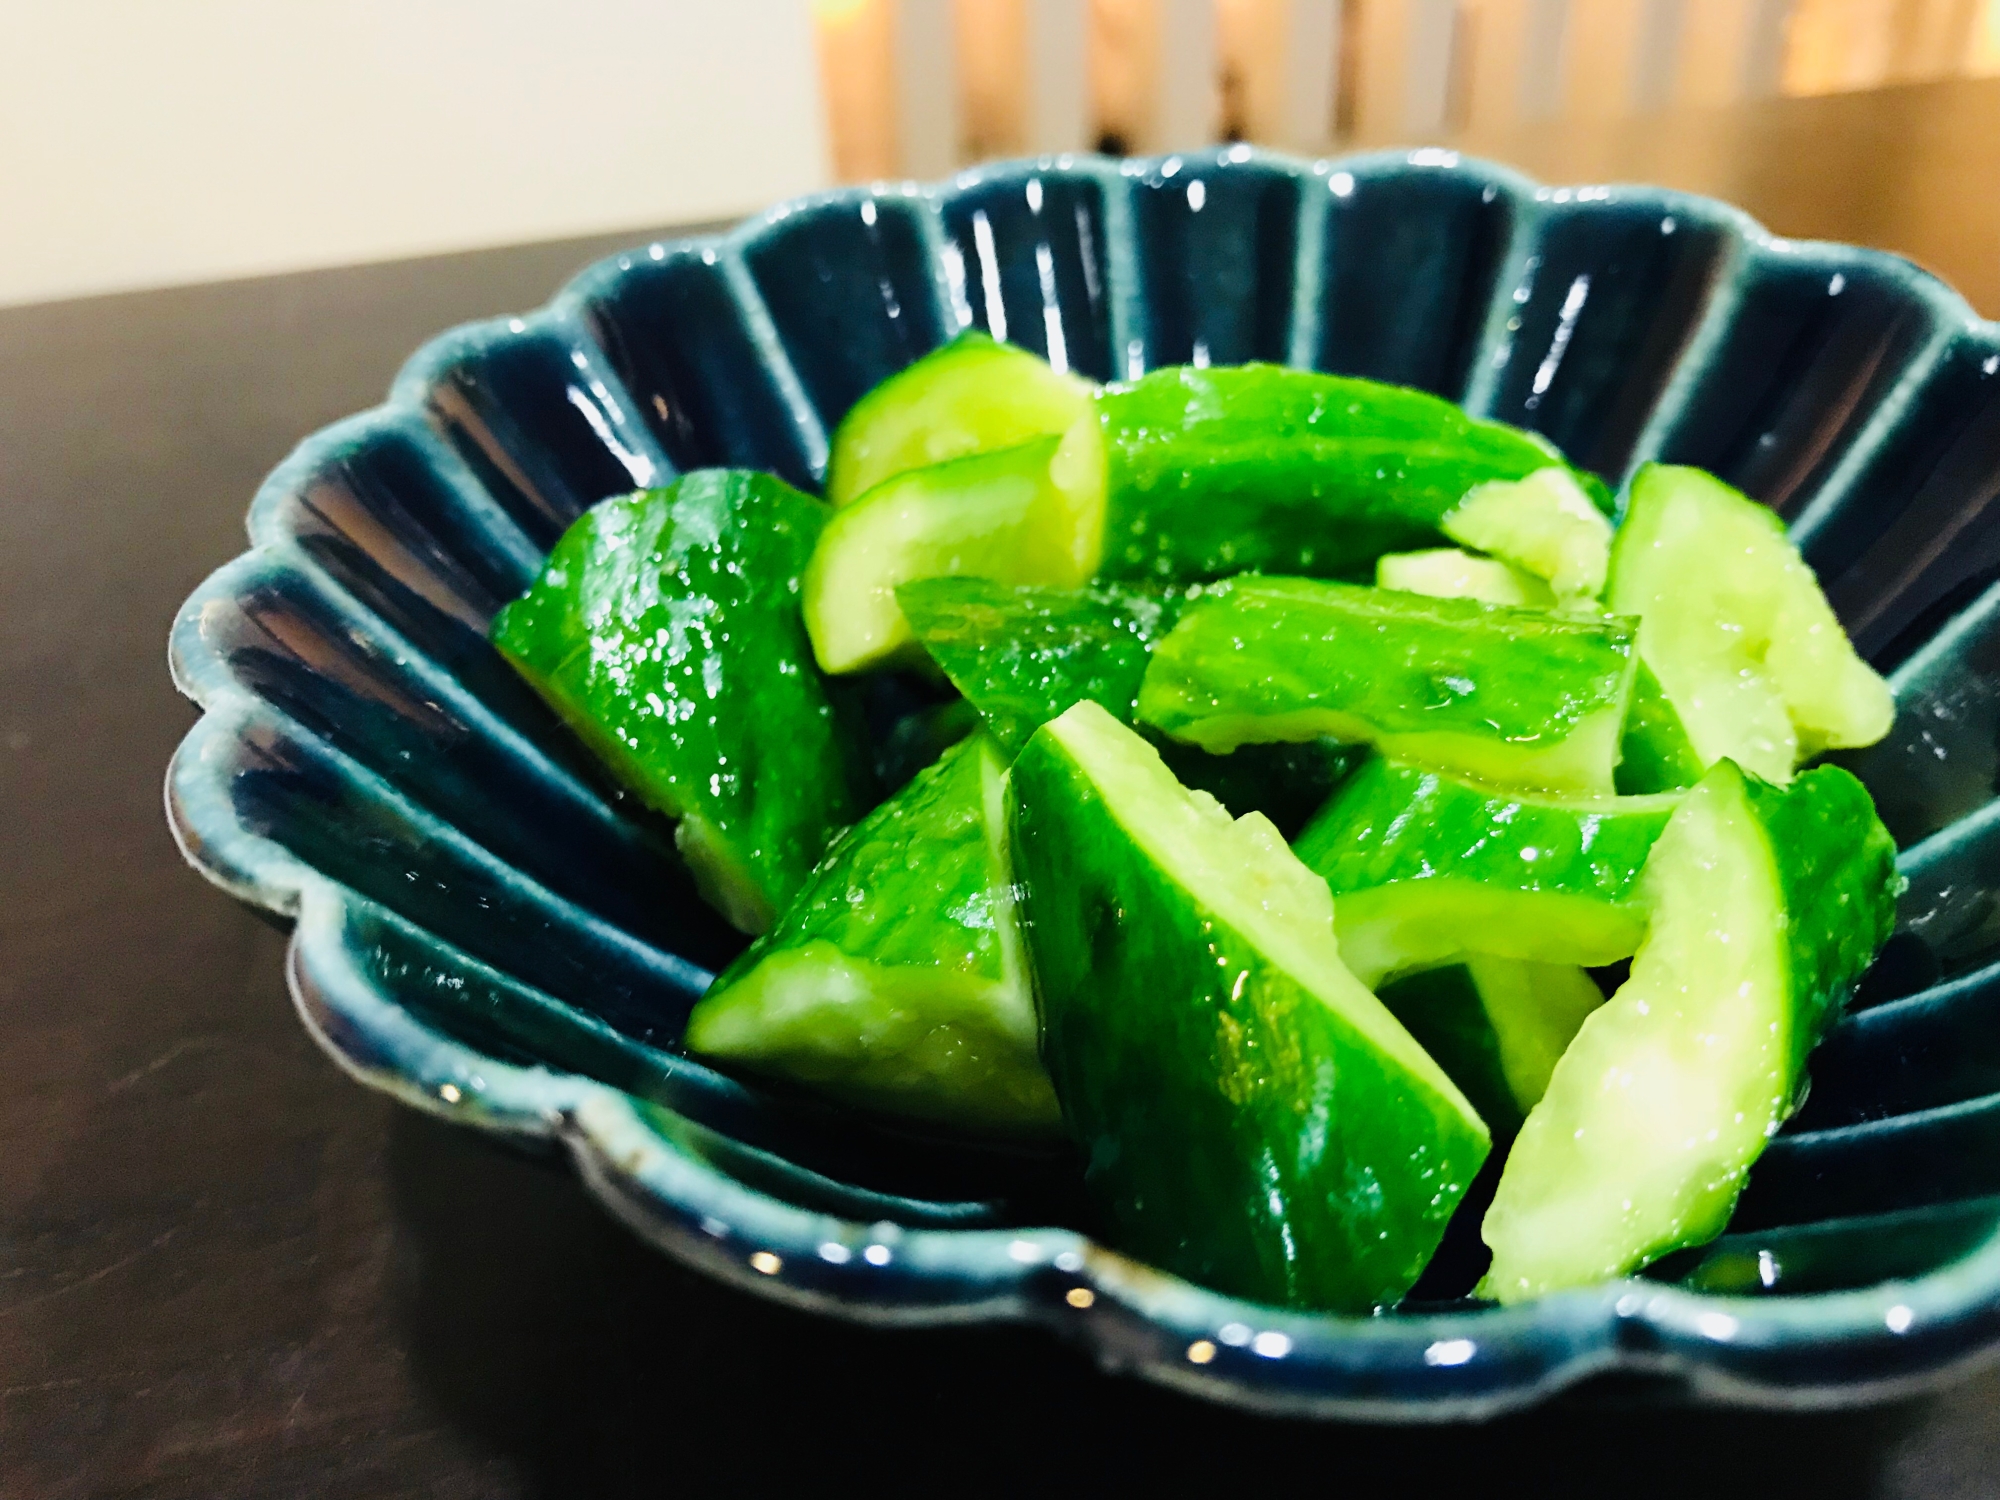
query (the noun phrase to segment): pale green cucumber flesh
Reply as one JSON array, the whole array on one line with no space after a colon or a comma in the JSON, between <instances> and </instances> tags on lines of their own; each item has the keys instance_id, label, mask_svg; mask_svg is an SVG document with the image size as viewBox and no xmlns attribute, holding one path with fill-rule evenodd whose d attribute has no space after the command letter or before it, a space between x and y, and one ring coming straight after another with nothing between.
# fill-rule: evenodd
<instances>
[{"instance_id":1,"label":"pale green cucumber flesh","mask_svg":"<svg viewBox=\"0 0 2000 1500\"><path fill-rule=\"evenodd\" d=\"M1139 718L1175 737L1223 753L1241 744L1326 737L1344 743L1372 742L1388 752L1503 784L1557 792L1608 793L1633 673L1632 623L1614 618L1587 619L1305 579L1244 577L1208 588L1155 648L1139 693Z\"/></svg>"},{"instance_id":2,"label":"pale green cucumber flesh","mask_svg":"<svg viewBox=\"0 0 2000 1500\"><path fill-rule=\"evenodd\" d=\"M1039 437L1062 433L1090 408L1091 383L1057 370L1027 350L995 341L980 331L967 331L876 386L844 416L831 441L825 492L828 502L840 508L898 474L978 453L1009 448Z\"/></svg>"},{"instance_id":3,"label":"pale green cucumber flesh","mask_svg":"<svg viewBox=\"0 0 2000 1500\"><path fill-rule=\"evenodd\" d=\"M1870 745L1888 732L1895 708L1885 682L1857 656L1813 576L1772 512L1700 470L1649 464L1634 479L1627 516L1615 540L1606 600L1614 612L1639 616L1639 648L1705 766L1725 756L1768 781L1783 784L1799 762L1829 747Z\"/></svg>"},{"instance_id":4,"label":"pale green cucumber flesh","mask_svg":"<svg viewBox=\"0 0 2000 1500\"><path fill-rule=\"evenodd\" d=\"M1624 986L1582 1025L1517 1139L1481 1232L1495 1255L1482 1292L1506 1303L1631 1272L1673 1249L1711 1239L1726 1223L1749 1168L1796 1103L1807 1053L1889 930L1895 879L1889 842L1854 779L1830 767L1810 773L1786 793L1763 785L1723 761L1687 794L1656 844L1641 883L1653 919Z\"/></svg>"},{"instance_id":5,"label":"pale green cucumber flesh","mask_svg":"<svg viewBox=\"0 0 2000 1500\"><path fill-rule=\"evenodd\" d=\"M1555 596L1567 599L1595 599L1604 589L1613 530L1608 519L1569 469L1553 465L1517 481L1493 481L1475 488L1442 520L1441 529L1452 540L1502 561L1542 581Z\"/></svg>"},{"instance_id":6,"label":"pale green cucumber flesh","mask_svg":"<svg viewBox=\"0 0 2000 1500\"><path fill-rule=\"evenodd\" d=\"M1444 598L1462 598L1515 607L1551 608L1557 599L1545 581L1495 558L1476 556L1453 547L1384 555L1376 561L1376 587Z\"/></svg>"},{"instance_id":7,"label":"pale green cucumber flesh","mask_svg":"<svg viewBox=\"0 0 2000 1500\"><path fill-rule=\"evenodd\" d=\"M1078 587L1094 572L1101 526L1102 472L1094 428L1086 421L1077 425L1081 457L1056 436L900 474L833 514L805 571L801 604L816 658L828 673L849 673L919 652L895 594L898 586L923 578L966 575L1007 583Z\"/></svg>"},{"instance_id":8,"label":"pale green cucumber flesh","mask_svg":"<svg viewBox=\"0 0 2000 1500\"><path fill-rule=\"evenodd\" d=\"M816 1089L843 1102L982 1132L1021 1135L1051 1133L1059 1120L1053 1094L1038 1059L1036 1025L1003 850L1003 765L992 741L977 736L955 746L842 838L777 926L720 977L692 1014L685 1039L689 1049Z\"/></svg>"},{"instance_id":9,"label":"pale green cucumber flesh","mask_svg":"<svg viewBox=\"0 0 2000 1500\"><path fill-rule=\"evenodd\" d=\"M1407 973L1457 961L1469 953L1482 951L1513 960L1598 967L1632 955L1647 931L1645 913L1636 901L1609 902L1561 892L1512 890L1445 876L1369 888L1337 897L1337 920L1344 956L1363 983L1378 984Z\"/></svg>"},{"instance_id":10,"label":"pale green cucumber flesh","mask_svg":"<svg viewBox=\"0 0 2000 1500\"><path fill-rule=\"evenodd\" d=\"M1632 954L1644 934L1647 917L1637 889L1647 858L1679 799L1673 795L1626 798L1533 798L1386 758L1377 758L1348 779L1294 844L1300 859L1327 881L1334 896L1342 953L1357 976L1370 985L1412 970L1434 967L1474 953L1536 962L1599 967Z\"/></svg>"},{"instance_id":11,"label":"pale green cucumber flesh","mask_svg":"<svg viewBox=\"0 0 2000 1500\"><path fill-rule=\"evenodd\" d=\"M1150 1264L1225 1292L1281 1305L1359 1312L1397 1300L1419 1274L1488 1148L1488 1134L1455 1084L1340 962L1325 885L1297 862L1261 816L1233 820L1212 800L1182 789L1144 740L1086 701L1037 732L1012 769L1012 846L1044 1027L1043 1049L1113 1243Z\"/></svg>"}]
</instances>

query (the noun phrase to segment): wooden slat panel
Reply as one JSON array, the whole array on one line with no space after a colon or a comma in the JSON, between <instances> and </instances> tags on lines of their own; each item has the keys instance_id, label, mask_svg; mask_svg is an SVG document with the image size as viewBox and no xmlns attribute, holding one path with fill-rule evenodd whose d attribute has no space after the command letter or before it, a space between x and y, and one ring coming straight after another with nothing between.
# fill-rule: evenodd
<instances>
[{"instance_id":1,"label":"wooden slat panel","mask_svg":"<svg viewBox=\"0 0 2000 1500\"><path fill-rule=\"evenodd\" d=\"M955 16L951 0L897 0L894 33L897 100L899 175L931 179L951 172L959 162L959 85L955 57Z\"/></svg>"},{"instance_id":2,"label":"wooden slat panel","mask_svg":"<svg viewBox=\"0 0 2000 1500\"><path fill-rule=\"evenodd\" d=\"M815 0L814 13L823 92L836 178L844 183L896 176L899 163L898 127L895 104L894 17L890 0Z\"/></svg>"}]
</instances>

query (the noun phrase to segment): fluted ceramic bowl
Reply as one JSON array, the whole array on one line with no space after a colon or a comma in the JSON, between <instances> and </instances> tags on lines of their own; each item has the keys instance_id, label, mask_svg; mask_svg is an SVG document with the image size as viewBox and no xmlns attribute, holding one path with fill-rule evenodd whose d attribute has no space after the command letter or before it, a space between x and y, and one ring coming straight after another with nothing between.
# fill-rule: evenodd
<instances>
[{"instance_id":1,"label":"fluted ceramic bowl","mask_svg":"<svg viewBox=\"0 0 2000 1500\"><path fill-rule=\"evenodd\" d=\"M935 187L881 186L788 202L724 237L644 246L587 270L539 313L450 331L415 354L385 404L311 437L268 479L249 512L250 547L189 599L171 637L175 682L204 709L169 769L168 812L190 862L240 899L294 920L288 978L310 1033L358 1080L478 1130L561 1147L589 1189L641 1237L721 1278L806 1308L877 1322L1036 1321L1113 1368L1249 1407L1368 1418L1435 1419L1516 1407L1603 1371L1646 1371L1698 1397L1777 1406L1865 1400L1931 1381L2000 1347L2000 718L2000 334L1933 278L1889 254L1777 239L1723 204L1644 187L1551 188L1436 150L1308 163L1241 149L1140 162L1068 157L982 168ZM687 1010L740 942L694 896L659 827L633 811L485 642L487 623L586 506L699 465L749 465L816 487L835 422L873 384L964 327L979 327L1105 381L1165 364L1269 360L1411 384L1544 434L1615 485L1647 458L1704 466L1780 512L1861 649L1893 677L1901 714L1889 742L1853 759L1904 849L1904 928L1814 1062L1811 1101L1761 1159L1724 1240L1634 1278L1503 1310L1439 1296L1374 1319L1297 1315L1226 1298L1121 1257L1081 1233L1058 1164L924 1139L720 1075L676 1048Z\"/></svg>"}]
</instances>

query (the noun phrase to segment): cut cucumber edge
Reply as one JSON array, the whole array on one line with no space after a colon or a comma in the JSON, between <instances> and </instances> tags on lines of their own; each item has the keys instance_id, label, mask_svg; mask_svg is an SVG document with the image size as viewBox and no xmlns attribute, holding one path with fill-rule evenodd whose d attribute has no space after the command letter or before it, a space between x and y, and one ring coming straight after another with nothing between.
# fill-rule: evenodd
<instances>
[{"instance_id":1,"label":"cut cucumber edge","mask_svg":"<svg viewBox=\"0 0 2000 1500\"><path fill-rule=\"evenodd\" d=\"M932 963L881 963L854 955L822 937L750 955L720 978L691 1014L683 1043L691 1050L787 1078L863 1107L1001 1135L1046 1136L1059 1128L1059 1109L1038 1057L1038 1027L1011 882L1003 878L990 888L1000 979ZM982 738L946 753L976 756L987 858L992 869L1005 872L1005 773L993 742ZM969 1074L968 1057L983 1065Z\"/></svg>"},{"instance_id":2,"label":"cut cucumber edge","mask_svg":"<svg viewBox=\"0 0 2000 1500\"><path fill-rule=\"evenodd\" d=\"M1465 598L1512 607L1552 608L1557 598L1545 581L1496 558L1478 557L1457 548L1440 548L1413 552L1385 554L1376 561L1376 587L1442 598Z\"/></svg>"},{"instance_id":3,"label":"cut cucumber edge","mask_svg":"<svg viewBox=\"0 0 2000 1500\"><path fill-rule=\"evenodd\" d=\"M1675 1248L1704 1241L1722 1230L1748 1168L1788 1109L1789 986L1779 875L1739 770L1729 764L1709 773L1670 820L1642 877L1654 918L1624 986L1587 1019L1553 1071L1547 1091L1522 1128L1481 1231L1495 1256L1480 1293L1508 1304L1630 1273Z\"/></svg>"},{"instance_id":4,"label":"cut cucumber edge","mask_svg":"<svg viewBox=\"0 0 2000 1500\"><path fill-rule=\"evenodd\" d=\"M1183 788L1150 745L1096 704L1085 700L1043 727L1091 775L1127 836L1161 868L1172 872L1193 898L1243 934L1306 991L1325 1004L1381 1052L1471 1118L1478 1116L1453 1082L1342 961L1333 923L1333 900L1325 883L1298 861L1266 818L1253 812L1235 820L1210 796Z\"/></svg>"},{"instance_id":5,"label":"cut cucumber edge","mask_svg":"<svg viewBox=\"0 0 2000 1500\"><path fill-rule=\"evenodd\" d=\"M1055 371L1045 360L1017 346L999 342L982 332L970 329L875 386L842 418L830 445L824 498L836 508L851 504L870 490L904 472L980 452L1001 450L1043 435L1060 434L1089 409L1094 384L1078 376Z\"/></svg>"},{"instance_id":6,"label":"cut cucumber edge","mask_svg":"<svg viewBox=\"0 0 2000 1500\"><path fill-rule=\"evenodd\" d=\"M1866 746L1888 734L1896 709L1886 682L1857 656L1819 586L1773 512L1701 470L1653 464L1642 468L1633 481L1627 516L1614 541L1606 600L1616 612L1640 615L1639 649L1704 765L1727 757L1774 784L1785 784L1798 764L1824 749Z\"/></svg>"},{"instance_id":7,"label":"cut cucumber edge","mask_svg":"<svg viewBox=\"0 0 2000 1500\"><path fill-rule=\"evenodd\" d=\"M1102 439L1088 416L1061 437L1046 437L999 452L979 454L899 475L833 514L802 578L802 607L817 662L829 674L844 674L897 661L925 659L895 597L896 586L919 579L963 574L1009 583L1080 587L1095 571L1102 537L1104 486Z\"/></svg>"},{"instance_id":8,"label":"cut cucumber edge","mask_svg":"<svg viewBox=\"0 0 2000 1500\"><path fill-rule=\"evenodd\" d=\"M1554 595L1567 599L1595 599L1604 589L1613 534L1610 522L1569 468L1553 465L1515 481L1493 481L1474 487L1440 525L1446 537L1496 558L1542 581Z\"/></svg>"}]
</instances>

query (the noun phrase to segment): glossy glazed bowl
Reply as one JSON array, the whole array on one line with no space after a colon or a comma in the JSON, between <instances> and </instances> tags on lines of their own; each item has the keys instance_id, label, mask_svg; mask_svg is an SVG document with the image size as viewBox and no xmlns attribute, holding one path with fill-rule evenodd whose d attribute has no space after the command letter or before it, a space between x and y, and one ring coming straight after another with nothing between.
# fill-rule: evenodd
<instances>
[{"instance_id":1,"label":"glossy glazed bowl","mask_svg":"<svg viewBox=\"0 0 2000 1500\"><path fill-rule=\"evenodd\" d=\"M984 168L937 187L883 186L788 203L718 239L646 246L587 270L539 314L454 330L417 352L384 405L311 437L264 485L248 517L253 546L194 593L173 629L174 680L204 710L169 769L168 813L189 860L229 892L295 921L288 977L311 1034L360 1081L481 1130L565 1149L590 1190L646 1240L723 1278L799 1305L877 1322L1039 1321L1112 1367L1255 1408L1401 1420L1482 1414L1526 1403L1600 1371L1649 1371L1702 1397L1781 1405L1868 1399L1935 1378L2000 1344L2000 823L2000 334L1933 278L1890 255L1775 239L1724 205L1646 188L1551 189L1435 150L1309 164L1239 148L1148 162L1066 158ZM874 383L964 326L982 327L1103 380L1170 363L1274 360L1417 385L1542 432L1615 484L1648 457L1709 467L1783 514L1861 648L1894 675L1901 715L1889 742L1853 759L1905 849L1905 927L1815 1061L1813 1098L1759 1163L1726 1238L1635 1278L1505 1311L1449 1299L1370 1319L1301 1316L1230 1300L1132 1263L1073 1229L1059 1165L926 1140L723 1077L674 1048L689 1006L739 943L693 895L661 828L632 810L486 644L485 627L572 518L595 501L703 464L753 465L813 487L840 414Z\"/></svg>"}]
</instances>

